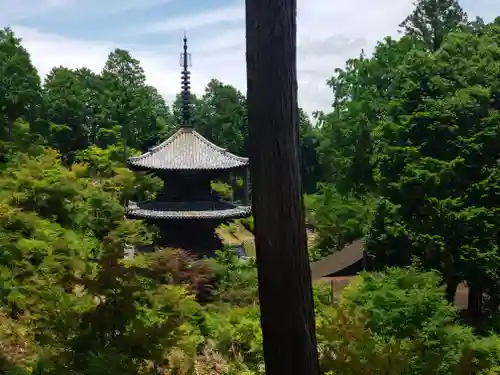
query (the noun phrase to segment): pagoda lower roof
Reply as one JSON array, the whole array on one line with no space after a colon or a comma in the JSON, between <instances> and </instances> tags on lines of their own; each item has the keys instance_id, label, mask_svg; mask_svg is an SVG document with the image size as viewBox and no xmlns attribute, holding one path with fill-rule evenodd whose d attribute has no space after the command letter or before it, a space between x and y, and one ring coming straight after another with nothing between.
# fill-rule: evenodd
<instances>
[{"instance_id":1,"label":"pagoda lower roof","mask_svg":"<svg viewBox=\"0 0 500 375\"><path fill-rule=\"evenodd\" d=\"M125 209L125 215L132 217L148 219L233 219L247 217L251 215L251 206L239 206L223 200L218 201L203 201L181 202L163 202L153 201L129 202Z\"/></svg>"},{"instance_id":2,"label":"pagoda lower roof","mask_svg":"<svg viewBox=\"0 0 500 375\"><path fill-rule=\"evenodd\" d=\"M148 169L165 170L223 170L236 168L248 165L248 158L235 155L209 141L191 127L183 127L176 131L170 138L141 155L136 157L130 157L127 162L130 166Z\"/></svg>"}]
</instances>

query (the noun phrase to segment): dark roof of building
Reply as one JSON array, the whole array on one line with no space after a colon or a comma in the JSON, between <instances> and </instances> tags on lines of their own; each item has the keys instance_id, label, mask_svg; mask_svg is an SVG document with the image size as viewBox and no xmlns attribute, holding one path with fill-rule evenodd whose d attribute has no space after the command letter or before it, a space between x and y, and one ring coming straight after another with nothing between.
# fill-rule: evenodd
<instances>
[{"instance_id":1,"label":"dark roof of building","mask_svg":"<svg viewBox=\"0 0 500 375\"><path fill-rule=\"evenodd\" d=\"M361 239L355 241L349 245L319 261L311 264L311 275L313 282L327 276L332 275L332 276L353 265L358 262L362 261L363 257L363 240Z\"/></svg>"},{"instance_id":2,"label":"dark roof of building","mask_svg":"<svg viewBox=\"0 0 500 375\"><path fill-rule=\"evenodd\" d=\"M333 288L334 296L335 301L339 298L342 290L356 275L354 274L347 276L346 275L336 276L344 270L363 260L363 251L364 241L361 239L353 242L342 249L317 262L311 263L311 277L313 282L325 281L335 284ZM464 282L458 285L454 301L455 306L460 309L467 309L468 303L468 287Z\"/></svg>"},{"instance_id":3,"label":"dark roof of building","mask_svg":"<svg viewBox=\"0 0 500 375\"><path fill-rule=\"evenodd\" d=\"M248 158L235 155L209 141L191 127L181 127L175 134L162 143L152 148L148 152L136 157L129 157L128 164L135 167L160 170L223 170L236 168L248 165Z\"/></svg>"},{"instance_id":4,"label":"dark roof of building","mask_svg":"<svg viewBox=\"0 0 500 375\"><path fill-rule=\"evenodd\" d=\"M129 202L124 212L128 216L139 218L160 219L233 219L251 216L251 206L238 206L226 201L204 201L182 202L159 202L155 201Z\"/></svg>"}]
</instances>

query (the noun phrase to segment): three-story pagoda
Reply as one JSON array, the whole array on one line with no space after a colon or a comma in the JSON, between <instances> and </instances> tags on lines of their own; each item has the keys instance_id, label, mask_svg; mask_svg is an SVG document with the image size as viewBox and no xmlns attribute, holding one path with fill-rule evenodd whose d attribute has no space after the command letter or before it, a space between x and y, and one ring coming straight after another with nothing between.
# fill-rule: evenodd
<instances>
[{"instance_id":1,"label":"three-story pagoda","mask_svg":"<svg viewBox=\"0 0 500 375\"><path fill-rule=\"evenodd\" d=\"M124 210L128 217L146 220L159 228L160 236L156 245L189 250L202 255L213 255L214 251L222 248L222 244L215 230L221 223L233 219L251 216L251 208L248 204L248 158L235 155L209 141L194 129L191 121L190 110L190 56L187 52L187 40L184 36L184 50L181 54L182 78L182 122L175 133L169 138L140 156L128 158L127 163L132 170L150 171L164 180L164 189L153 201L129 202ZM211 188L211 181L222 179L231 172L244 175L245 186L245 200L243 205L224 200Z\"/></svg>"}]
</instances>

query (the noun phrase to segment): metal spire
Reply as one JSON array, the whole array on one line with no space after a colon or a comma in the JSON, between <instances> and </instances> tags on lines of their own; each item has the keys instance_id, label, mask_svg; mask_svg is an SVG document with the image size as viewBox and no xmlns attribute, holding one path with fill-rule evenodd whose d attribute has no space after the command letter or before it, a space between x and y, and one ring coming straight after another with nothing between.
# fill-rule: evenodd
<instances>
[{"instance_id":1,"label":"metal spire","mask_svg":"<svg viewBox=\"0 0 500 375\"><path fill-rule=\"evenodd\" d=\"M183 44L183 51L180 57L180 64L183 69L181 74L182 90L182 103L181 107L182 121L181 127L192 127L191 119L190 106L190 99L191 95L190 90L190 73L188 69L191 65L191 55L187 51L187 40L186 33L184 33Z\"/></svg>"}]
</instances>

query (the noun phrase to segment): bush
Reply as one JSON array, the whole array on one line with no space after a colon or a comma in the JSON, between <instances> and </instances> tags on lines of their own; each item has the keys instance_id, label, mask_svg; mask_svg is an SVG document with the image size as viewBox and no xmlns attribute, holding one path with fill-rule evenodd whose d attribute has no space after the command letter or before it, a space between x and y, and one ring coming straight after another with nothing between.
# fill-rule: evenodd
<instances>
[{"instance_id":1,"label":"bush","mask_svg":"<svg viewBox=\"0 0 500 375\"><path fill-rule=\"evenodd\" d=\"M252 215L251 217L240 219L241 224L246 228L249 232L254 233L254 220Z\"/></svg>"},{"instance_id":2,"label":"bush","mask_svg":"<svg viewBox=\"0 0 500 375\"><path fill-rule=\"evenodd\" d=\"M215 293L219 303L230 304L233 306L256 306L258 303L258 285L256 264L254 258L246 259L239 258L235 250L230 247L224 250L217 252L217 258L208 260L215 272Z\"/></svg>"},{"instance_id":3,"label":"bush","mask_svg":"<svg viewBox=\"0 0 500 375\"><path fill-rule=\"evenodd\" d=\"M373 212L375 201L373 197L367 196L362 198L350 195L345 196L339 194L334 186L326 184L322 184L318 194L305 197L305 203L307 210L307 219L309 224L313 226L317 234L317 239L315 245L315 250L314 259L320 259L363 237L366 227L369 222Z\"/></svg>"},{"instance_id":4,"label":"bush","mask_svg":"<svg viewBox=\"0 0 500 375\"><path fill-rule=\"evenodd\" d=\"M421 272L413 267L408 268L390 268L386 272L362 273L344 290L336 315L341 317L340 321L357 330L363 329L363 334L358 333L353 345L355 350L363 354L374 353L373 363L386 363L397 364L395 371L401 371L400 360L408 365L407 372L413 374L437 373L442 374L473 374L497 364L499 341L498 337L493 335L485 339L476 337L471 328L457 323L457 310L446 301L440 278L436 272ZM396 374L401 372L385 372L389 374ZM397 358L389 357L396 354Z\"/></svg>"},{"instance_id":5,"label":"bush","mask_svg":"<svg viewBox=\"0 0 500 375\"><path fill-rule=\"evenodd\" d=\"M213 181L211 184L212 189L222 198L226 200L231 200L233 196L233 190L229 184L218 181Z\"/></svg>"},{"instance_id":6,"label":"bush","mask_svg":"<svg viewBox=\"0 0 500 375\"><path fill-rule=\"evenodd\" d=\"M196 259L187 252L180 249L164 249L151 255L151 270L156 276L162 284L166 284L187 285L190 289L197 297L198 301L202 302L211 301L213 292L213 284L215 280L215 275L212 267L209 263L202 259Z\"/></svg>"}]
</instances>

